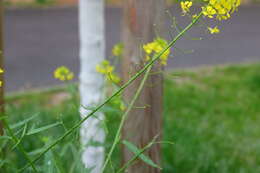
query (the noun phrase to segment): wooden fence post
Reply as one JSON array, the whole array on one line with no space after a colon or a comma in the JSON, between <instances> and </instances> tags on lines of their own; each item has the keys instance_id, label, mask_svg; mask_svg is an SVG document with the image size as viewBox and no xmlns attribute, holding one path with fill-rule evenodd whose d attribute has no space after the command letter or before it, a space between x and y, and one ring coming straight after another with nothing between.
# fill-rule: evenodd
<instances>
[{"instance_id":1,"label":"wooden fence post","mask_svg":"<svg viewBox=\"0 0 260 173\"><path fill-rule=\"evenodd\" d=\"M123 61L122 65L123 73L123 80L126 81L141 68L144 61L144 54L142 49L142 45L153 40L158 33L163 33L164 24L165 4L164 0L125 0L123 8L123 21L122 38L124 46ZM158 135L157 141L161 140L162 130L163 92L163 77L161 73L153 73L162 71L160 64L159 63L154 66L146 84L133 109L128 116L123 129L123 139L135 144L138 148L142 148L150 142ZM160 170L152 167L140 160L137 160L134 164L127 169L127 172L132 173L159 173ZM148 156L156 163L160 165L160 145L156 144L145 153ZM129 103L133 95L137 89L140 83L140 78L137 80L124 91L124 99ZM125 163L134 155L123 145L122 150L123 158L122 162Z\"/></svg>"}]
</instances>

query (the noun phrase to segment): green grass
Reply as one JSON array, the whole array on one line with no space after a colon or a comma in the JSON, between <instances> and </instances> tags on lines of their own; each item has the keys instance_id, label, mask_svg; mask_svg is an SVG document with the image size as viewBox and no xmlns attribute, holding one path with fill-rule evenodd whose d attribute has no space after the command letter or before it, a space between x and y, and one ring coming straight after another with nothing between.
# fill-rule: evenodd
<instances>
[{"instance_id":1,"label":"green grass","mask_svg":"<svg viewBox=\"0 0 260 173\"><path fill-rule=\"evenodd\" d=\"M206 69L193 72L181 72L172 80L166 82L165 113L165 130L164 128L165 139L175 141L175 147L164 146L164 154L165 172L184 172L205 173L209 172L228 173L247 173L260 172L260 109L259 105L260 101L260 72L259 74L260 64L254 65L232 66Z\"/></svg>"},{"instance_id":2,"label":"green grass","mask_svg":"<svg viewBox=\"0 0 260 173\"><path fill-rule=\"evenodd\" d=\"M6 7L24 8L35 8L50 7L55 5L55 1L53 0L36 0L32 2L22 2L24 1L19 2L15 2L5 1L4 4Z\"/></svg>"},{"instance_id":3,"label":"green grass","mask_svg":"<svg viewBox=\"0 0 260 173\"><path fill-rule=\"evenodd\" d=\"M164 140L174 142L174 145L163 145L162 163L164 168L163 173L253 173L260 172L260 75L259 71L260 63L253 64L237 65L178 71L165 75L164 120ZM62 90L56 89L51 91L30 93L17 96L13 96L8 98L6 109L10 122L14 123L38 113L40 114L28 124L28 129L42 126L54 123L62 120L64 124L37 134L32 136L26 136L22 142L25 149L30 152L42 147L59 136L74 123L79 120L78 106L78 97L71 97ZM56 167L65 173L80 173L83 169L80 161L80 146L77 132L56 147L37 163L37 168L40 170L57 172ZM18 168L25 164L25 160L18 150L11 150L11 144L1 151L2 160L6 161L0 172L12 173ZM110 148L120 117L118 112L112 104L106 111L107 118L105 123L108 135L106 144L106 148ZM120 161L118 148L113 156L113 163L116 168L119 165ZM0 144L4 145L3 140L0 140ZM31 153L34 158L36 154Z\"/></svg>"}]
</instances>

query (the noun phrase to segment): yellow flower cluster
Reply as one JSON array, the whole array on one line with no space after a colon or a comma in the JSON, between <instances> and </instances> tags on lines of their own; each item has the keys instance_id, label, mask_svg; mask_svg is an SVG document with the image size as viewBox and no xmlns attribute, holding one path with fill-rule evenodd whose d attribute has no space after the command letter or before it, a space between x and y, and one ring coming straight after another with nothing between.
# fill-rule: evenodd
<instances>
[{"instance_id":1,"label":"yellow flower cluster","mask_svg":"<svg viewBox=\"0 0 260 173\"><path fill-rule=\"evenodd\" d=\"M4 70L0 68L0 74L4 73ZM4 84L2 83L4 82L0 81L0 87Z\"/></svg>"},{"instance_id":2,"label":"yellow flower cluster","mask_svg":"<svg viewBox=\"0 0 260 173\"><path fill-rule=\"evenodd\" d=\"M70 69L64 66L60 66L62 67L58 67L54 72L54 78L58 79L62 81L66 81L71 80L74 78L74 73L70 71Z\"/></svg>"},{"instance_id":3,"label":"yellow flower cluster","mask_svg":"<svg viewBox=\"0 0 260 173\"><path fill-rule=\"evenodd\" d=\"M96 71L99 73L103 74L106 78L107 80L117 84L120 82L120 78L114 73L114 67L110 65L110 62L106 60L105 60L100 63L102 64L98 64L96 67Z\"/></svg>"},{"instance_id":4,"label":"yellow flower cluster","mask_svg":"<svg viewBox=\"0 0 260 173\"><path fill-rule=\"evenodd\" d=\"M123 52L123 44L121 43L119 43L115 45L114 46L112 50L112 55L117 56L122 56Z\"/></svg>"},{"instance_id":5,"label":"yellow flower cluster","mask_svg":"<svg viewBox=\"0 0 260 173\"><path fill-rule=\"evenodd\" d=\"M191 1L181 1L180 5L181 3L181 8L184 15L190 11L190 7L192 6L193 2Z\"/></svg>"},{"instance_id":6,"label":"yellow flower cluster","mask_svg":"<svg viewBox=\"0 0 260 173\"><path fill-rule=\"evenodd\" d=\"M214 28L208 27L209 32L212 34L218 34L220 31L218 27L216 25Z\"/></svg>"},{"instance_id":7,"label":"yellow flower cluster","mask_svg":"<svg viewBox=\"0 0 260 173\"><path fill-rule=\"evenodd\" d=\"M216 19L221 20L225 20L229 18L230 18L230 14L231 14L237 9L240 4L240 0L207 0L208 4L206 6L202 7L202 11L203 15L209 18L213 18L216 17Z\"/></svg>"},{"instance_id":8,"label":"yellow flower cluster","mask_svg":"<svg viewBox=\"0 0 260 173\"><path fill-rule=\"evenodd\" d=\"M144 45L143 44L143 48L146 54L146 61L149 61L151 59L150 55L152 54L156 56L157 55L167 47L168 43L166 40L159 38L156 39L152 42L148 43ZM167 65L167 61L170 53L170 49L169 49L165 52L164 53L160 58L160 63L163 65Z\"/></svg>"},{"instance_id":9,"label":"yellow flower cluster","mask_svg":"<svg viewBox=\"0 0 260 173\"><path fill-rule=\"evenodd\" d=\"M111 102L114 106L118 107L121 111L124 111L126 109L126 105L124 104L123 99L121 95L119 95L119 96L114 98L114 100L113 98Z\"/></svg>"}]
</instances>

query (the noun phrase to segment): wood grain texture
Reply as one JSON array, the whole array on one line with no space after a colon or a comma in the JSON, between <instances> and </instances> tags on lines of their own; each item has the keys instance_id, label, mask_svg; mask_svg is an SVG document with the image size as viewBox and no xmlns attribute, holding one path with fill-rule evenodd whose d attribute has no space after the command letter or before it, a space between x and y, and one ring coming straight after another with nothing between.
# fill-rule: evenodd
<instances>
[{"instance_id":1,"label":"wood grain texture","mask_svg":"<svg viewBox=\"0 0 260 173\"><path fill-rule=\"evenodd\" d=\"M164 9L165 5L164 0L125 0L124 4L123 25L122 37L124 46L125 46L122 65L123 77L124 82L128 80L131 76L141 69L144 63L144 54L142 49L142 45L153 40L157 35L164 36L164 17L165 13ZM157 63L153 68L146 84L133 109L127 119L123 129L123 138L133 143L140 148L142 148L154 139L155 136L158 136L157 141L161 140L162 130L163 82L163 78L161 73L154 73L161 71L161 66ZM140 160L137 160L132 166L128 168L126 172L133 173L159 173L160 170L152 167ZM124 98L128 104L129 103L140 83L141 77L126 89L124 93ZM145 153L156 163L160 165L160 145L156 144ZM125 146L122 146L122 162L125 163L134 156Z\"/></svg>"}]
</instances>

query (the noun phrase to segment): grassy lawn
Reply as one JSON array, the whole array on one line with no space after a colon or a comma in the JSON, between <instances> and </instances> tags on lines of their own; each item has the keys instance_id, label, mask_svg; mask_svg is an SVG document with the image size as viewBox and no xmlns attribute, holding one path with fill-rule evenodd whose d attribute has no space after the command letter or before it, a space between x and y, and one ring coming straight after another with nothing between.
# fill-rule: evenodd
<instances>
[{"instance_id":1,"label":"grassy lawn","mask_svg":"<svg viewBox=\"0 0 260 173\"><path fill-rule=\"evenodd\" d=\"M165 75L164 124L164 140L174 142L174 145L163 145L162 164L163 162L164 173L253 173L260 172L260 77L260 64L256 63L254 64L236 65L189 70L179 70L169 74ZM78 97L73 97L61 89L55 89L45 92L26 93L22 95L16 95L8 98L6 109L9 122L14 124L23 119L34 116L27 126L27 131L32 133L25 136L22 143L24 147L29 153L31 157L35 157L41 150L46 145L59 136L76 122L79 120L78 107ZM78 133L74 133L73 135L65 140L42 158L38 163L38 169L50 172L59 172L55 169L59 169L61 173L79 173L84 169L80 163L80 149ZM25 162L24 157L16 149L12 150L13 143L4 144L9 141L0 138L0 145L6 146L1 152L2 159L0 165L0 172L11 173L15 172L16 168L24 166ZM120 113L115 106L111 105L104 110L107 116L105 124L108 135L106 145L107 149L110 145L119 121ZM35 129L57 122L63 122L56 126L38 133ZM113 163L115 168L119 162L119 151L117 150L113 157ZM23 129L21 125L13 130L20 131L18 136L22 134ZM106 172L113 172L110 169Z\"/></svg>"},{"instance_id":2,"label":"grassy lawn","mask_svg":"<svg viewBox=\"0 0 260 173\"><path fill-rule=\"evenodd\" d=\"M22 8L35 8L46 7L50 7L56 5L55 2L56 1L50 0L36 0L34 1L21 1L15 2L5 1L4 3L5 7L9 7Z\"/></svg>"}]
</instances>

